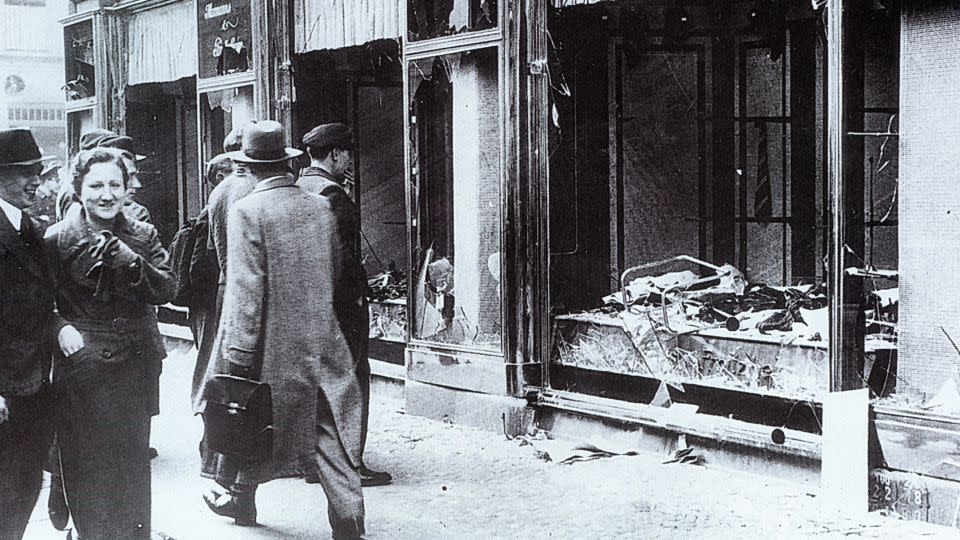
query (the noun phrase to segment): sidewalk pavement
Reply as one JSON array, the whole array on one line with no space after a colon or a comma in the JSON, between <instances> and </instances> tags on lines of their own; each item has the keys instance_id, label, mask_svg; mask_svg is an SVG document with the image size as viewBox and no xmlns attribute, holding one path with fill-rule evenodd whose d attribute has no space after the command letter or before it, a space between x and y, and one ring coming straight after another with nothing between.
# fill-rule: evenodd
<instances>
[{"instance_id":1,"label":"sidewalk pavement","mask_svg":"<svg viewBox=\"0 0 960 540\"><path fill-rule=\"evenodd\" d=\"M403 415L402 392L398 386L375 385L366 461L371 467L393 473L395 481L390 486L365 489L368 539L471 538L740 538L744 537L819 538L960 538L960 531L923 523L901 521L875 513L857 518L844 518L823 511L816 489L762 476L704 466L662 463L667 457L647 454L613 457L566 465L558 464L565 443L534 438L530 441L508 440L502 435ZM154 420L153 444L160 454L153 462L153 524L156 538L183 540L312 539L330 537L322 488L293 478L274 481L261 487L257 497L260 528L240 528L208 511L200 497L204 482L197 474L201 421L190 414L189 389L194 357L193 351L174 352L166 362L162 382L162 415ZM45 487L25 537L30 540L63 539L66 533L55 531L47 518ZM547 462L545 451L557 458Z\"/></svg>"}]
</instances>

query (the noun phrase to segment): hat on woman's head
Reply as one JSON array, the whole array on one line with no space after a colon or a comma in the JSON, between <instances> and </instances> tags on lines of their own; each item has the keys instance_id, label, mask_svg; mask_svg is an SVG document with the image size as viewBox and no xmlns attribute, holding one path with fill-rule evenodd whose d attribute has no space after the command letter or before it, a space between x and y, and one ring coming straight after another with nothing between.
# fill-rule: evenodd
<instances>
[{"instance_id":1,"label":"hat on woman's head","mask_svg":"<svg viewBox=\"0 0 960 540\"><path fill-rule=\"evenodd\" d=\"M249 124L243 128L243 133L241 147L239 151L230 152L226 154L233 161L243 163L275 163L285 161L303 155L302 151L286 146L283 127L279 122L268 120Z\"/></svg>"},{"instance_id":2,"label":"hat on woman's head","mask_svg":"<svg viewBox=\"0 0 960 540\"><path fill-rule=\"evenodd\" d=\"M29 128L15 128L11 129L0 130L0 167L7 166L18 166L39 164L43 158L39 149Z\"/></svg>"}]
</instances>

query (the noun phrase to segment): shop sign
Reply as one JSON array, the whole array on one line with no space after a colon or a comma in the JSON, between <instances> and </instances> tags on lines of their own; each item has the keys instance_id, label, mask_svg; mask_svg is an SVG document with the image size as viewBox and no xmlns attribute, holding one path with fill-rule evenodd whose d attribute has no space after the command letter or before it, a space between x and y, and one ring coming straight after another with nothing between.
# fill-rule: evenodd
<instances>
[{"instance_id":1,"label":"shop sign","mask_svg":"<svg viewBox=\"0 0 960 540\"><path fill-rule=\"evenodd\" d=\"M198 14L199 63L198 68L200 78L208 78L250 70L252 42L250 0L201 0L197 3Z\"/></svg>"}]
</instances>

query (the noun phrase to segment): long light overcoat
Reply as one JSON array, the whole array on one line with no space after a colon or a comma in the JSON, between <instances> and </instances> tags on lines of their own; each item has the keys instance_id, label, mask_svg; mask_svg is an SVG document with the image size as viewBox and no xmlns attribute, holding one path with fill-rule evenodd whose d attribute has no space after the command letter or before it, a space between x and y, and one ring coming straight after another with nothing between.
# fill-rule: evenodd
<instances>
[{"instance_id":1,"label":"long light overcoat","mask_svg":"<svg viewBox=\"0 0 960 540\"><path fill-rule=\"evenodd\" d=\"M362 397L354 361L335 314L333 303L334 282L342 271L334 216L326 199L299 189L291 175L262 180L250 195L237 202L229 212L227 280L221 322L207 377L227 371L227 361L258 368L261 380L270 384L273 396L274 446L272 462L261 465L255 473L261 482L298 473L314 453L318 423L333 424L354 467L360 464L361 409ZM329 402L334 418L317 418L318 395Z\"/></svg>"}]
</instances>

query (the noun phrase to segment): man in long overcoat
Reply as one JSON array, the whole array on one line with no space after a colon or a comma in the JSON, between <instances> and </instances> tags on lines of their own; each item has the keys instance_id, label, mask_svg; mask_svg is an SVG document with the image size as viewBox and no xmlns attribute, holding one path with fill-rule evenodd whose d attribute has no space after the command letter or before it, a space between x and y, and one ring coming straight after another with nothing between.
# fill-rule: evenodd
<instances>
[{"instance_id":1,"label":"man in long overcoat","mask_svg":"<svg viewBox=\"0 0 960 540\"><path fill-rule=\"evenodd\" d=\"M326 199L299 189L285 162L301 152L284 147L282 125L269 120L246 127L241 151L229 155L235 161L244 163L259 182L252 192L234 205L229 214L227 280L217 346L211 371L248 375L270 384L273 397L274 446L272 460L244 471L241 476L261 482L298 473L309 459L315 460L328 501L328 515L334 538L359 538L364 532L364 506L359 474L362 394L350 349L337 319L333 304L334 284L343 270L334 216Z\"/></svg>"},{"instance_id":2,"label":"man in long overcoat","mask_svg":"<svg viewBox=\"0 0 960 540\"><path fill-rule=\"evenodd\" d=\"M361 230L359 207L347 192L344 185L353 165L353 136L349 128L341 122L316 126L302 138L310 158L310 166L301 171L298 183L301 189L326 197L330 203L336 220L341 253L343 254L345 271L336 284L334 303L338 318L351 350L364 396L362 416L361 455L365 447L369 417L370 383L370 366L368 356L370 329L368 303L369 288L360 250ZM392 476L388 473L371 469L361 462L361 482L364 487L386 485L392 482ZM311 483L317 481L308 474L307 481Z\"/></svg>"},{"instance_id":3,"label":"man in long overcoat","mask_svg":"<svg viewBox=\"0 0 960 540\"><path fill-rule=\"evenodd\" d=\"M232 172L218 183L211 192L206 207L208 222L207 250L215 255L219 270L219 275L213 314L209 321L215 332L219 325L226 282L227 260L227 222L229 211L236 202L250 193L257 183L257 179L247 174L245 165L231 161L233 165ZM209 451L204 440L200 446L201 458L201 476L214 480L228 489L237 481L234 463L225 462L216 454ZM221 156L227 159L229 154L240 149L240 142L244 126L239 126L231 131L224 140L223 145L227 153ZM195 373L195 382L193 395L194 411L200 413L202 405L200 382L196 376L204 374ZM212 491L205 494L204 498L210 504L225 493ZM209 355L202 360L204 369L209 368L209 359L215 352L209 347L203 352Z\"/></svg>"}]
</instances>

